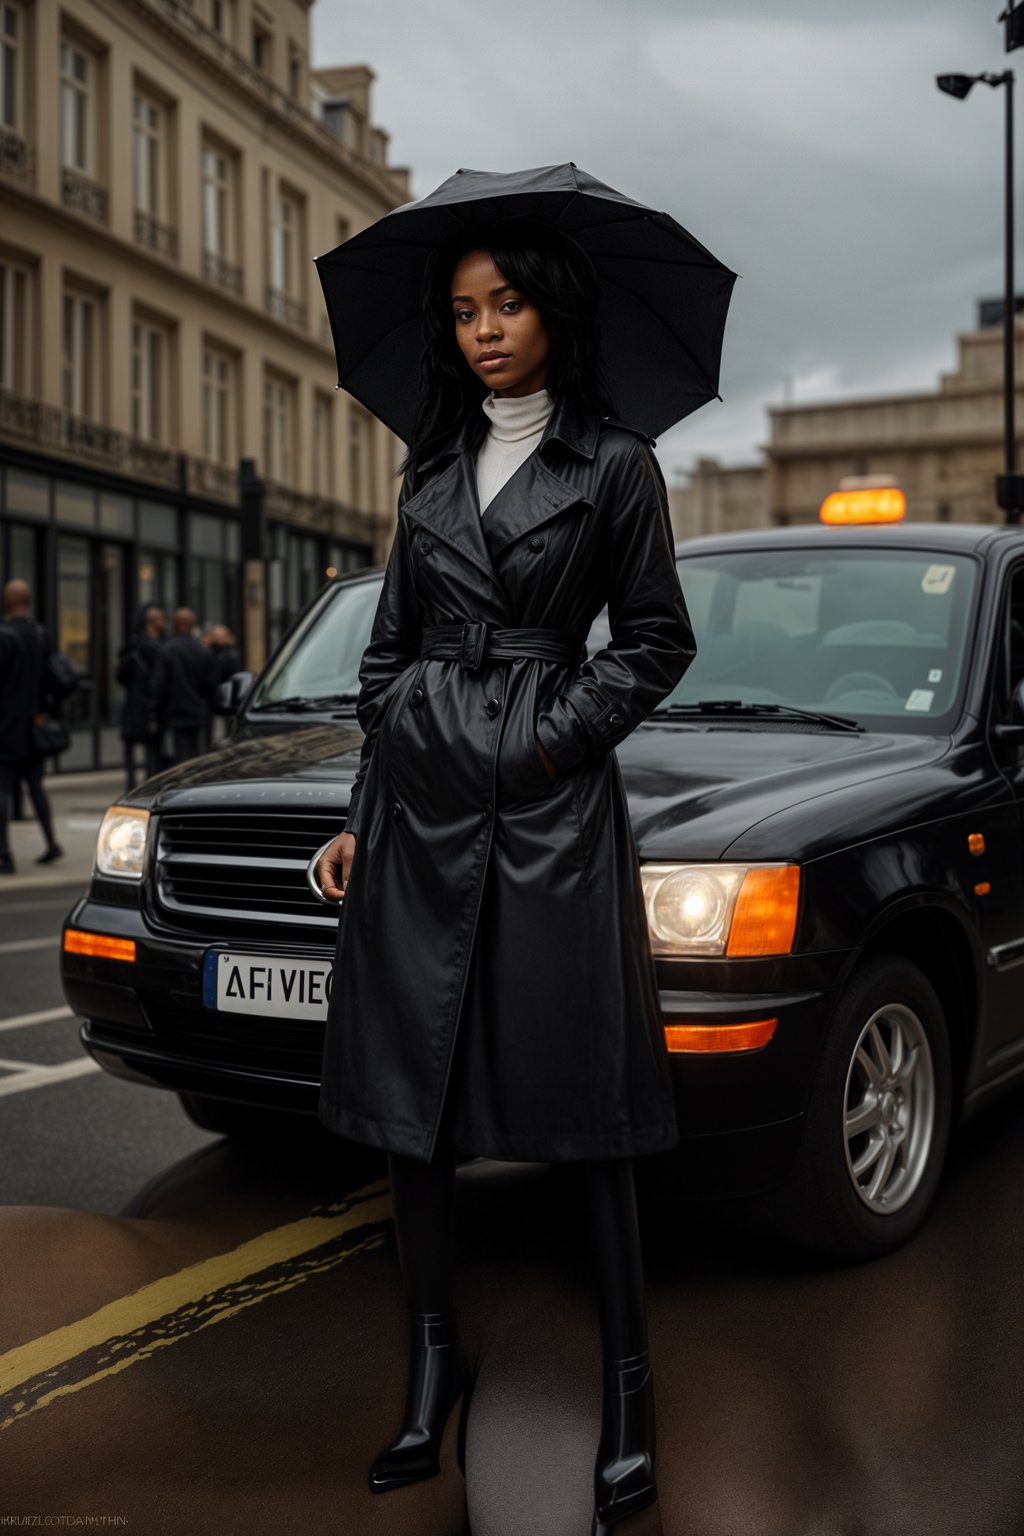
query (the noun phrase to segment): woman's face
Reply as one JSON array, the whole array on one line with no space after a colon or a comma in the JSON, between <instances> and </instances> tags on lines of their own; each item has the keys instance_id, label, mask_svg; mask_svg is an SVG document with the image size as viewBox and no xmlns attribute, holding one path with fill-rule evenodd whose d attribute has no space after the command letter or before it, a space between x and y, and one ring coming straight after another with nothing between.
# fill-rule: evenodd
<instances>
[{"instance_id":1,"label":"woman's face","mask_svg":"<svg viewBox=\"0 0 1024 1536\"><path fill-rule=\"evenodd\" d=\"M550 335L539 310L522 292L506 281L487 250L473 250L462 256L453 270L451 287L455 334L460 348L472 371L500 396L520 396L536 392L545 386L550 352Z\"/></svg>"}]
</instances>

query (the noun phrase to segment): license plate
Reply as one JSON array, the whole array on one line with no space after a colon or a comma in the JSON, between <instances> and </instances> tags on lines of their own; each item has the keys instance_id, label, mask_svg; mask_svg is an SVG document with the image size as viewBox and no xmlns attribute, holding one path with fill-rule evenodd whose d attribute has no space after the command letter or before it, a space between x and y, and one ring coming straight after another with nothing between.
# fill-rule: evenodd
<instances>
[{"instance_id":1,"label":"license plate","mask_svg":"<svg viewBox=\"0 0 1024 1536\"><path fill-rule=\"evenodd\" d=\"M309 1020L326 1020L333 966L332 962L261 954L208 951L205 957L203 977L203 999L206 1006L220 1011Z\"/></svg>"}]
</instances>

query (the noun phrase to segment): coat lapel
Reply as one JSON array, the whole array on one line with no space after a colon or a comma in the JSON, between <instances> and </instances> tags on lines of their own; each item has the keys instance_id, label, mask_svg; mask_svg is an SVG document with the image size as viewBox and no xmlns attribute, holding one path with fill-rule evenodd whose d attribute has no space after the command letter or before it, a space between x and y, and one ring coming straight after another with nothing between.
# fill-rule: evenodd
<instances>
[{"instance_id":1,"label":"coat lapel","mask_svg":"<svg viewBox=\"0 0 1024 1536\"><path fill-rule=\"evenodd\" d=\"M583 413L565 399L557 402L538 446L495 496L481 519L476 482L475 455L468 442L467 422L463 425L450 447L423 466L425 470L447 458L452 459L403 505L405 515L437 536L476 566L498 595L507 613L510 604L493 563L507 545L582 498L580 490L553 471L545 456L551 441L559 440L587 459L593 459L599 428L599 417Z\"/></svg>"}]
</instances>

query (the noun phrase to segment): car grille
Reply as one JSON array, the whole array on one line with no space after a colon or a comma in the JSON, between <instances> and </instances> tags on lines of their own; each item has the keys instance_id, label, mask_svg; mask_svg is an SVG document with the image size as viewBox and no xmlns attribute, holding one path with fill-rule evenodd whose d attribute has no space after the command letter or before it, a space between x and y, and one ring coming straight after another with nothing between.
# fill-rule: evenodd
<instances>
[{"instance_id":1,"label":"car grille","mask_svg":"<svg viewBox=\"0 0 1024 1536\"><path fill-rule=\"evenodd\" d=\"M327 810L222 810L169 812L159 816L155 885L157 905L178 922L193 926L199 921L207 932L211 916L229 925L258 923L335 930L339 908L318 902L305 879L308 863L315 851L344 828L344 816Z\"/></svg>"}]
</instances>

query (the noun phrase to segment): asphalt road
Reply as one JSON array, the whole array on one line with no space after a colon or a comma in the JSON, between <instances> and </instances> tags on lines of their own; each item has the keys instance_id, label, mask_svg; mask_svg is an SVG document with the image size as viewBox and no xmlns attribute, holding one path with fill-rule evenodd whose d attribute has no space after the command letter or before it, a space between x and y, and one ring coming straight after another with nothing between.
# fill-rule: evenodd
<instances>
[{"instance_id":1,"label":"asphalt road","mask_svg":"<svg viewBox=\"0 0 1024 1536\"><path fill-rule=\"evenodd\" d=\"M40 888L9 894L0 889L0 1118L4 1151L0 1163L0 1205L49 1205L117 1214L136 1194L139 1187L170 1164L216 1139L191 1124L173 1096L122 1083L94 1066L77 1041L78 1021L71 1016L63 1000L58 969L60 924L83 887L79 880L65 887Z\"/></svg>"},{"instance_id":2,"label":"asphalt road","mask_svg":"<svg viewBox=\"0 0 1024 1536\"><path fill-rule=\"evenodd\" d=\"M171 1096L120 1082L87 1067L57 981L57 931L79 884L0 893L0 1517L102 1517L138 1536L280 1536L589 1536L593 1458L599 1429L601 1365L577 1167L469 1162L458 1173L458 1301L463 1337L474 1373L464 1482L455 1461L453 1414L437 1479L381 1496L368 1492L365 1469L399 1424L405 1369L404 1309L383 1160L335 1137L253 1148L194 1129ZM664 1536L1022 1536L1024 1514L1024 1116L1018 1095L959 1133L930 1223L901 1252L871 1264L838 1269L716 1233L685 1210L643 1199L642 1220L658 1418L658 1466Z\"/></svg>"}]
</instances>

